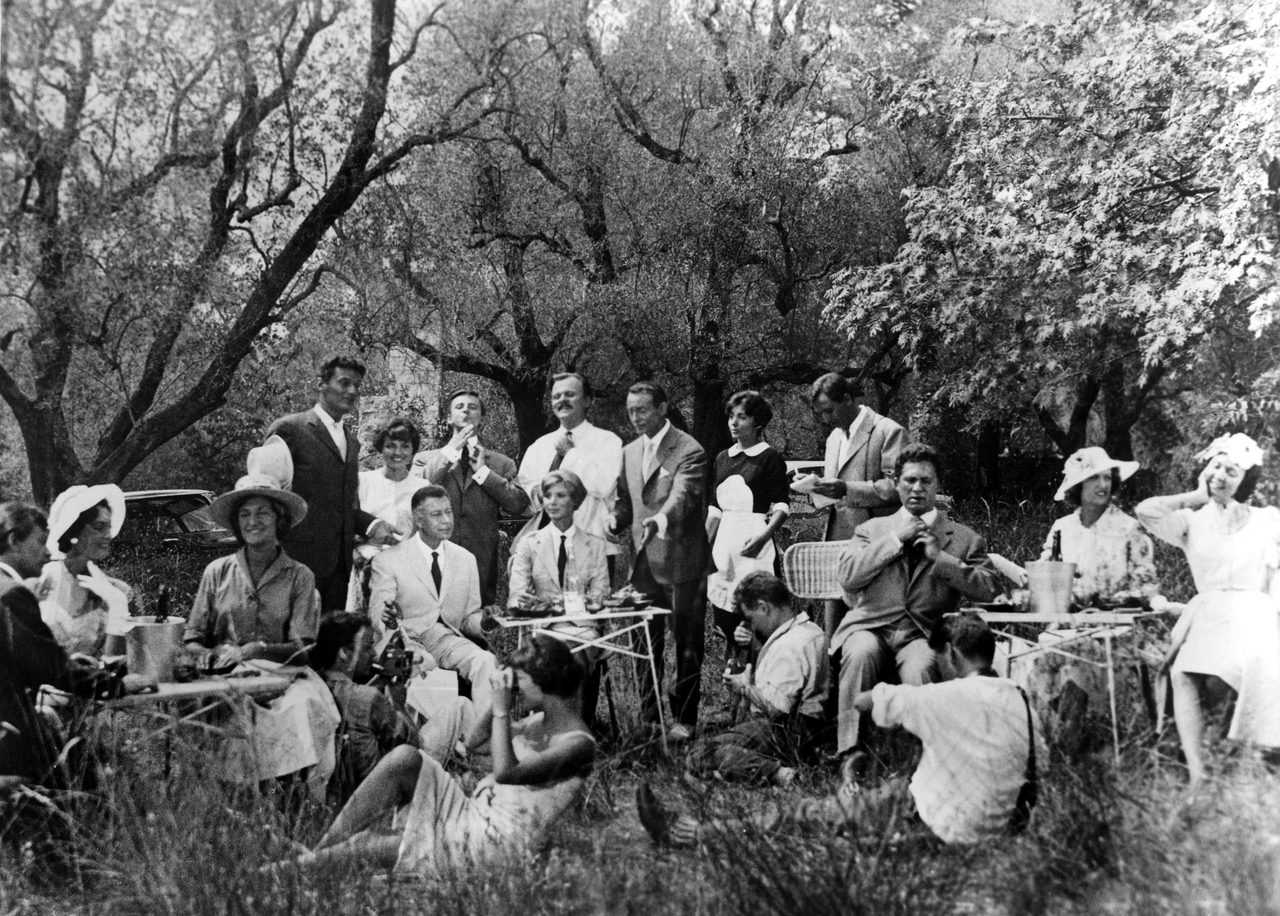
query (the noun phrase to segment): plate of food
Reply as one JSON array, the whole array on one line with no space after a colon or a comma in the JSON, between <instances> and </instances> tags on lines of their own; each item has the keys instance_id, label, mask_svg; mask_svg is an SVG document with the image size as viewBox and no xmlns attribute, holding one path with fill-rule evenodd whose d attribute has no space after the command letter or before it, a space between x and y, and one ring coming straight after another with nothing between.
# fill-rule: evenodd
<instances>
[{"instance_id":1,"label":"plate of food","mask_svg":"<svg viewBox=\"0 0 1280 916\"><path fill-rule=\"evenodd\" d=\"M1023 612L1028 609L1028 595L1025 590L1017 589L1010 593L998 595L995 599L989 602L974 602L973 606L987 611L1009 613Z\"/></svg>"},{"instance_id":2,"label":"plate of food","mask_svg":"<svg viewBox=\"0 0 1280 916\"><path fill-rule=\"evenodd\" d=\"M544 598L539 598L526 595L522 597L517 605L510 610L511 615L515 617L532 618L558 616L564 613L563 603L560 599Z\"/></svg>"},{"instance_id":3,"label":"plate of food","mask_svg":"<svg viewBox=\"0 0 1280 916\"><path fill-rule=\"evenodd\" d=\"M643 609L653 604L652 599L643 592L628 585L616 591L604 600L603 604L606 609Z\"/></svg>"}]
</instances>

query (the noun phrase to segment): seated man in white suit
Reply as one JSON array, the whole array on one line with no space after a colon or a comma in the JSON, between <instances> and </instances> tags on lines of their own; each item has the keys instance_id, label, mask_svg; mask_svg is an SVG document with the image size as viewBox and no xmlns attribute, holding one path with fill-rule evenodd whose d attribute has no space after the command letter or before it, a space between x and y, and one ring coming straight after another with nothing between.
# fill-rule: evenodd
<instances>
[{"instance_id":1,"label":"seated man in white suit","mask_svg":"<svg viewBox=\"0 0 1280 916\"><path fill-rule=\"evenodd\" d=\"M407 646L423 649L429 656L425 668L438 666L458 673L472 684L472 700L479 711L490 705L490 676L497 671L496 657L471 640L482 637L480 624L482 616L477 562L470 552L449 541L454 526L451 502L442 486L431 485L417 491L410 502L417 534L373 558L369 610L382 645L387 628L402 627Z\"/></svg>"}]
</instances>

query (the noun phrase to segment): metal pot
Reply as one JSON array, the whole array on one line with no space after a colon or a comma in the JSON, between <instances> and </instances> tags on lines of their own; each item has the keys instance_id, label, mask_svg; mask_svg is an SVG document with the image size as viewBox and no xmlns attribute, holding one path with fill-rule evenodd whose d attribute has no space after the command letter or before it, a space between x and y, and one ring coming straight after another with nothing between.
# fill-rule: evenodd
<instances>
[{"instance_id":1,"label":"metal pot","mask_svg":"<svg viewBox=\"0 0 1280 916\"><path fill-rule=\"evenodd\" d=\"M152 616L140 616L132 619L132 627L126 635L127 667L129 672L150 677L161 683L174 682L174 659L182 649L182 638L186 625L185 619L178 617L156 618Z\"/></svg>"}]
</instances>

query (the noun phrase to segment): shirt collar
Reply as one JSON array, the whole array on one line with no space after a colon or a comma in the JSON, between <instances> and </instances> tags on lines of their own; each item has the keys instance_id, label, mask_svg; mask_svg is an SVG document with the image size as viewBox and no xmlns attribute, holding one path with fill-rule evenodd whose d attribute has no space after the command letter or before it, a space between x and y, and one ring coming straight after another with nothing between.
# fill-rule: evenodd
<instances>
[{"instance_id":1,"label":"shirt collar","mask_svg":"<svg viewBox=\"0 0 1280 916\"><path fill-rule=\"evenodd\" d=\"M318 402L313 409L314 411L326 426L331 429L342 425L341 419L335 419L329 415Z\"/></svg>"},{"instance_id":2,"label":"shirt collar","mask_svg":"<svg viewBox=\"0 0 1280 916\"><path fill-rule=\"evenodd\" d=\"M745 454L750 457L756 457L769 447L768 442L762 439L753 446L745 450L740 444L735 442L728 450L728 454L732 457L741 454Z\"/></svg>"},{"instance_id":3,"label":"shirt collar","mask_svg":"<svg viewBox=\"0 0 1280 916\"><path fill-rule=\"evenodd\" d=\"M671 423L668 419L657 433L651 437L647 437L656 450L671 427Z\"/></svg>"},{"instance_id":4,"label":"shirt collar","mask_svg":"<svg viewBox=\"0 0 1280 916\"><path fill-rule=\"evenodd\" d=\"M939 515L939 509L935 507L924 514L921 518L927 526L932 527L938 519ZM911 513L904 507L901 507L896 514L904 519L910 517Z\"/></svg>"},{"instance_id":5,"label":"shirt collar","mask_svg":"<svg viewBox=\"0 0 1280 916\"><path fill-rule=\"evenodd\" d=\"M561 536L565 537L570 544L576 534L576 525L571 524L569 528L562 532L549 524L548 529L552 531L554 540L558 541Z\"/></svg>"},{"instance_id":6,"label":"shirt collar","mask_svg":"<svg viewBox=\"0 0 1280 916\"><path fill-rule=\"evenodd\" d=\"M6 574L16 581L20 583L24 581L23 577L19 575L15 569L4 562L0 562L0 573Z\"/></svg>"}]
</instances>

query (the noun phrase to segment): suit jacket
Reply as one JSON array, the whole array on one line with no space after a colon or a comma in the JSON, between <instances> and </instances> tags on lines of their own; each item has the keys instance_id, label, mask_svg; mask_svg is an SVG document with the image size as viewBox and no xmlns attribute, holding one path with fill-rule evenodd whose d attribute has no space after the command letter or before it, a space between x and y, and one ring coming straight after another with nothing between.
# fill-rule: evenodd
<instances>
[{"instance_id":1,"label":"suit jacket","mask_svg":"<svg viewBox=\"0 0 1280 916\"><path fill-rule=\"evenodd\" d=\"M380 553L373 558L369 612L379 636L383 633L382 613L392 600L397 603L403 614L402 626L406 635L418 641L434 654L434 645L441 636L451 633L468 637L480 636L481 601L478 575L475 559L468 551L449 541L442 542L440 553L442 588L437 593L431 571L430 557L423 554L421 539L416 535Z\"/></svg>"},{"instance_id":2,"label":"suit jacket","mask_svg":"<svg viewBox=\"0 0 1280 916\"><path fill-rule=\"evenodd\" d=\"M120 679L111 673L71 660L41 618L41 611L34 593L0 569L0 719L10 730L0 741L0 775L21 777L51 786L58 785L61 778L54 766L60 751L54 731L46 727L34 706L34 696L43 683L78 695L106 697L119 695L122 689Z\"/></svg>"},{"instance_id":3,"label":"suit jacket","mask_svg":"<svg viewBox=\"0 0 1280 916\"><path fill-rule=\"evenodd\" d=\"M833 430L827 439L824 463L824 477L841 479L849 486L846 495L831 507L824 539L828 541L845 540L852 536L856 528L870 518L889 515L896 511L900 501L893 482L886 475L891 473L906 436L901 425L868 409L866 419L860 425L844 461L839 460L844 437L839 430Z\"/></svg>"},{"instance_id":4,"label":"suit jacket","mask_svg":"<svg viewBox=\"0 0 1280 916\"><path fill-rule=\"evenodd\" d=\"M655 580L664 585L693 581L709 574L714 568L705 529L706 505L706 453L693 437L672 426L664 436L656 452L653 470L647 480L643 476L643 437L638 437L623 448L623 467L619 479L615 515L619 528L630 525L634 542L639 547L644 520L661 513L668 519L665 538L654 537L646 548L648 560Z\"/></svg>"},{"instance_id":5,"label":"suit jacket","mask_svg":"<svg viewBox=\"0 0 1280 916\"><path fill-rule=\"evenodd\" d=\"M560 532L551 524L520 540L512 560L509 604L515 606L521 594L527 591L541 598L554 598L561 595L558 560L559 556ZM606 542L575 527L573 537L567 542L566 584L571 576L577 575L583 592L606 593L611 589L606 558Z\"/></svg>"},{"instance_id":6,"label":"suit jacket","mask_svg":"<svg viewBox=\"0 0 1280 916\"><path fill-rule=\"evenodd\" d=\"M419 453L413 461L414 471L432 483L442 486L448 494L455 517L455 529L451 540L475 556L481 584L483 604L493 604L499 574L498 551L500 509L515 517L521 514L529 507L529 496L516 484L517 466L509 457L493 451L486 452L486 463L490 470L483 484L477 484L472 473L463 474L444 452L438 449Z\"/></svg>"},{"instance_id":7,"label":"suit jacket","mask_svg":"<svg viewBox=\"0 0 1280 916\"><path fill-rule=\"evenodd\" d=\"M267 437L278 434L288 445L294 465L293 491L307 501L308 511L304 520L292 528L282 542L289 555L310 568L317 579L325 579L341 569L350 567L356 532L364 533L377 518L359 508L358 459L360 445L353 435L346 431L346 458L344 462L327 429L313 409L278 419L268 430Z\"/></svg>"},{"instance_id":8,"label":"suit jacket","mask_svg":"<svg viewBox=\"0 0 1280 916\"><path fill-rule=\"evenodd\" d=\"M941 552L932 564L921 556L913 573L902 544L894 532L905 509L892 516L871 519L859 527L842 555L839 567L840 577L851 611L844 616L831 639L833 652L850 633L892 624L909 614L929 633L945 614L956 610L962 597L977 601L990 601L996 594L997 573L987 557L984 539L972 530L950 519L941 509L932 527Z\"/></svg>"}]
</instances>

